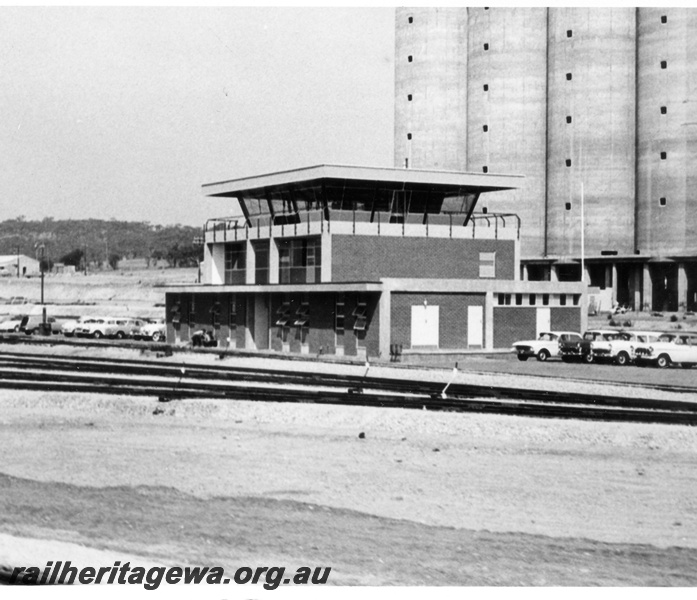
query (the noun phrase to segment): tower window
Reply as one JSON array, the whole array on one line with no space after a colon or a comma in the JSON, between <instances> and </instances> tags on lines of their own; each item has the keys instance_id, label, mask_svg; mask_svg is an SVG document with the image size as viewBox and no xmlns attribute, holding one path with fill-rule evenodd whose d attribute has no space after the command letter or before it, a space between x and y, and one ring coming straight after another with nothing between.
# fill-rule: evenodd
<instances>
[{"instance_id":1,"label":"tower window","mask_svg":"<svg viewBox=\"0 0 697 600\"><path fill-rule=\"evenodd\" d=\"M665 115L666 113L667 115L667 107L665 106L661 106L660 109L661 114Z\"/></svg>"},{"instance_id":2,"label":"tower window","mask_svg":"<svg viewBox=\"0 0 697 600\"><path fill-rule=\"evenodd\" d=\"M572 163L572 160L570 159L566 159L565 163L567 167L571 167Z\"/></svg>"},{"instance_id":3,"label":"tower window","mask_svg":"<svg viewBox=\"0 0 697 600\"><path fill-rule=\"evenodd\" d=\"M483 48L484 46L484 51L488 51L489 49L489 45L488 43L484 43Z\"/></svg>"},{"instance_id":4,"label":"tower window","mask_svg":"<svg viewBox=\"0 0 697 600\"><path fill-rule=\"evenodd\" d=\"M572 79L572 73L566 73L566 79L567 81L571 81Z\"/></svg>"},{"instance_id":5,"label":"tower window","mask_svg":"<svg viewBox=\"0 0 697 600\"><path fill-rule=\"evenodd\" d=\"M662 70L667 68L667 61L661 61L660 65Z\"/></svg>"},{"instance_id":6,"label":"tower window","mask_svg":"<svg viewBox=\"0 0 697 600\"><path fill-rule=\"evenodd\" d=\"M410 133L407 134L407 139L410 140L412 139L412 134Z\"/></svg>"},{"instance_id":7,"label":"tower window","mask_svg":"<svg viewBox=\"0 0 697 600\"><path fill-rule=\"evenodd\" d=\"M408 17L408 23L411 23L409 24L413 23L413 17L409 16L411 17Z\"/></svg>"},{"instance_id":8,"label":"tower window","mask_svg":"<svg viewBox=\"0 0 697 600\"><path fill-rule=\"evenodd\" d=\"M407 98L409 100L407 101L412 101L412 94L408 94Z\"/></svg>"},{"instance_id":9,"label":"tower window","mask_svg":"<svg viewBox=\"0 0 697 600\"><path fill-rule=\"evenodd\" d=\"M484 84L483 86L483 90L484 92L488 92L489 88L488 84Z\"/></svg>"},{"instance_id":10,"label":"tower window","mask_svg":"<svg viewBox=\"0 0 697 600\"><path fill-rule=\"evenodd\" d=\"M488 212L488 208L487 207L483 207L482 209L482 213L485 214L489 213Z\"/></svg>"},{"instance_id":11,"label":"tower window","mask_svg":"<svg viewBox=\"0 0 697 600\"><path fill-rule=\"evenodd\" d=\"M573 34L572 31L573 30L567 30L566 34L568 38L571 38Z\"/></svg>"},{"instance_id":12,"label":"tower window","mask_svg":"<svg viewBox=\"0 0 697 600\"><path fill-rule=\"evenodd\" d=\"M412 63L411 62L413 61L413 57L414 56L410 55L408 57L408 62Z\"/></svg>"},{"instance_id":13,"label":"tower window","mask_svg":"<svg viewBox=\"0 0 697 600\"><path fill-rule=\"evenodd\" d=\"M566 115L566 122L567 124L571 124L572 122L572 116L568 115L567 117Z\"/></svg>"},{"instance_id":14,"label":"tower window","mask_svg":"<svg viewBox=\"0 0 697 600\"><path fill-rule=\"evenodd\" d=\"M666 15L662 15L661 18L661 22L662 24L666 24L667 22L667 17Z\"/></svg>"},{"instance_id":15,"label":"tower window","mask_svg":"<svg viewBox=\"0 0 697 600\"><path fill-rule=\"evenodd\" d=\"M571 203L569 202L568 201L565 205L565 209L568 211L572 210L571 209Z\"/></svg>"},{"instance_id":16,"label":"tower window","mask_svg":"<svg viewBox=\"0 0 697 600\"><path fill-rule=\"evenodd\" d=\"M661 160L666 160L667 158L667 152L664 151L660 153L660 156Z\"/></svg>"},{"instance_id":17,"label":"tower window","mask_svg":"<svg viewBox=\"0 0 697 600\"><path fill-rule=\"evenodd\" d=\"M483 125L483 132L488 132L488 125L484 124L486 125Z\"/></svg>"},{"instance_id":18,"label":"tower window","mask_svg":"<svg viewBox=\"0 0 697 600\"><path fill-rule=\"evenodd\" d=\"M666 199L665 197L661 197L659 200L660 207L661 206L666 206Z\"/></svg>"},{"instance_id":19,"label":"tower window","mask_svg":"<svg viewBox=\"0 0 697 600\"><path fill-rule=\"evenodd\" d=\"M483 173L488 173L488 166L483 166Z\"/></svg>"}]
</instances>

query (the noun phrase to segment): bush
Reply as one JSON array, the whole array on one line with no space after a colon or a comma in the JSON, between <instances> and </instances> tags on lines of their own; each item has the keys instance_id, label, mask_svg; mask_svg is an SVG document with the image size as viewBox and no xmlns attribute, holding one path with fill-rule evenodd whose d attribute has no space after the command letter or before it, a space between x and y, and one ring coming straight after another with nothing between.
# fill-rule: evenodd
<instances>
[{"instance_id":1,"label":"bush","mask_svg":"<svg viewBox=\"0 0 697 600\"><path fill-rule=\"evenodd\" d=\"M633 324L631 320L627 320L623 322L623 326L626 327L632 327Z\"/></svg>"},{"instance_id":2,"label":"bush","mask_svg":"<svg viewBox=\"0 0 697 600\"><path fill-rule=\"evenodd\" d=\"M612 319L611 319L609 323L610 326L615 327L619 326L621 324Z\"/></svg>"},{"instance_id":3,"label":"bush","mask_svg":"<svg viewBox=\"0 0 697 600\"><path fill-rule=\"evenodd\" d=\"M678 319L677 315L673 314L672 316L671 314L670 321L673 322L677 322L678 320Z\"/></svg>"}]
</instances>

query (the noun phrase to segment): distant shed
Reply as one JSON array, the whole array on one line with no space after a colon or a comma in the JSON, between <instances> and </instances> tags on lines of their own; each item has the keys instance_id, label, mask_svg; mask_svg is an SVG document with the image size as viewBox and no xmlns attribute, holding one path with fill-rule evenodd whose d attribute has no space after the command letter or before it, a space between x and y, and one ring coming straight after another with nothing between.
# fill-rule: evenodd
<instances>
[{"instance_id":1,"label":"distant shed","mask_svg":"<svg viewBox=\"0 0 697 600\"><path fill-rule=\"evenodd\" d=\"M19 268L19 276L35 276L40 274L40 263L35 259L22 254L18 255L0 255L0 277L6 277L8 276L17 277Z\"/></svg>"}]
</instances>

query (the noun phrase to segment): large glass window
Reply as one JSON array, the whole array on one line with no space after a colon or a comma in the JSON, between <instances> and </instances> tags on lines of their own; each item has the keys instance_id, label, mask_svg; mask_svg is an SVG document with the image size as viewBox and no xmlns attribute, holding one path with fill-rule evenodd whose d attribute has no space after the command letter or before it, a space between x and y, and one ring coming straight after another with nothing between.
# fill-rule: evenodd
<instances>
[{"instance_id":1,"label":"large glass window","mask_svg":"<svg viewBox=\"0 0 697 600\"><path fill-rule=\"evenodd\" d=\"M245 271L246 269L246 247L244 243L239 244L229 244L225 246L225 284L242 284L246 283Z\"/></svg>"},{"instance_id":2,"label":"large glass window","mask_svg":"<svg viewBox=\"0 0 697 600\"><path fill-rule=\"evenodd\" d=\"M252 242L255 258L255 284L267 284L269 281L269 241L266 240Z\"/></svg>"},{"instance_id":3,"label":"large glass window","mask_svg":"<svg viewBox=\"0 0 697 600\"><path fill-rule=\"evenodd\" d=\"M297 238L278 241L279 261L279 283L313 283L321 281L321 240L318 236L311 238Z\"/></svg>"}]
</instances>

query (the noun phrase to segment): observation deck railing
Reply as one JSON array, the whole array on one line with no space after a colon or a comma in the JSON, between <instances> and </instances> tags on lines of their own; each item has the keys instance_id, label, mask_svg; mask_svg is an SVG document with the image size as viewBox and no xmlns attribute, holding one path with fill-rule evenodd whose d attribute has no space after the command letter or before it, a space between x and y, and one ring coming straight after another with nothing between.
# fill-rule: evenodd
<instances>
[{"instance_id":1,"label":"observation deck railing","mask_svg":"<svg viewBox=\"0 0 697 600\"><path fill-rule=\"evenodd\" d=\"M204 226L205 243L219 243L262 239L319 235L326 233L346 235L366 235L412 237L427 237L465 239L520 239L520 219L516 214L480 213L473 214L465 226L466 215L462 213L413 214L397 215L387 212L340 210L331 209L328 221L323 210L314 210L294 214L272 215L258 215L250 217L249 222L242 216L209 219Z\"/></svg>"}]
</instances>

